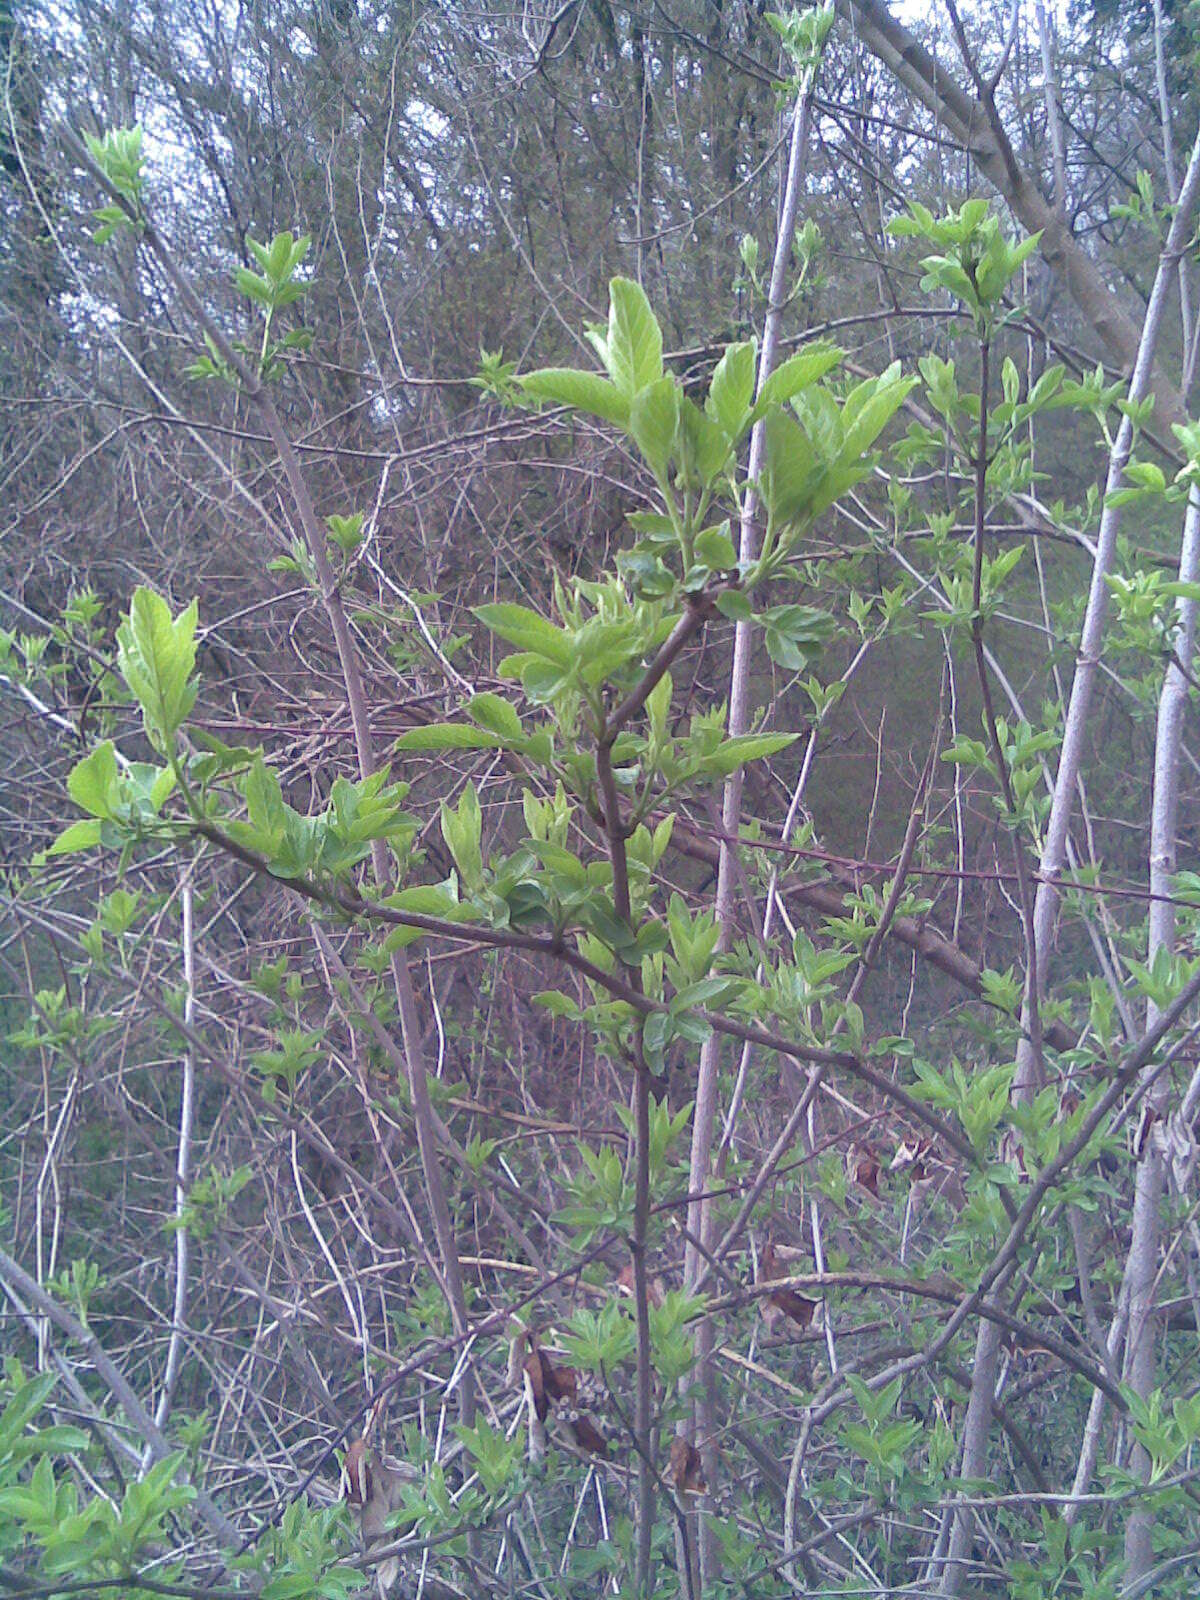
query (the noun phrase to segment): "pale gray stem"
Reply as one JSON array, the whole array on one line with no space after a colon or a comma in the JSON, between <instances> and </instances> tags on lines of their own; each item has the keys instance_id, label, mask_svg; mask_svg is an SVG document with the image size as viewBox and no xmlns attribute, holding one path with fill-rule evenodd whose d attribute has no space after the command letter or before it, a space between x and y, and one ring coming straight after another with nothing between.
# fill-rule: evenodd
<instances>
[{"instance_id":1,"label":"pale gray stem","mask_svg":"<svg viewBox=\"0 0 1200 1600\"><path fill-rule=\"evenodd\" d=\"M1122 370L1136 369L1146 355L1146 344L1119 298L1112 293L1096 262L1073 235L1065 220L1046 201L1037 182L1022 166L993 103L967 93L938 59L893 15L885 0L841 0L841 7L854 13L858 34L865 45L909 92L932 112L948 133L971 149L980 174L1003 195L1016 218L1028 232L1041 232L1040 253L1052 270L1060 277L1109 361ZM1181 392L1165 375L1156 372L1153 386L1161 408L1169 417L1182 418L1186 410Z\"/></svg>"},{"instance_id":2,"label":"pale gray stem","mask_svg":"<svg viewBox=\"0 0 1200 1600\"><path fill-rule=\"evenodd\" d=\"M788 300L787 282L806 156L815 70L809 72L794 105L786 178L783 187L755 392L760 393L775 366L783 314ZM689 1189L703 1195L707 1190L716 1114L720 1037L714 1033L701 1049L691 1143ZM736 837L740 825L742 784L740 768L726 780L723 799L721 842L714 909L725 947L730 942L734 920L736 869L729 837ZM710 1322L702 1321L696 1333L697 1364L693 1380L697 1396L695 1423L708 1481L715 1483L717 1464L713 1445L712 1368L713 1332ZM746 733L749 722L749 687L753 635L749 623L736 624L730 683L728 730L730 738ZM753 559L758 546L757 498L751 486L743 499L739 553L742 563ZM717 1545L707 1517L701 1516L698 1542L702 1591L717 1567ZM706 1247L711 1246L712 1212L707 1200L694 1200L688 1208L688 1233ZM761 421L752 430L748 474L753 484L762 469L766 434ZM685 1255L685 1284L694 1285L703 1269L705 1254L689 1242Z\"/></svg>"},{"instance_id":3,"label":"pale gray stem","mask_svg":"<svg viewBox=\"0 0 1200 1600\"><path fill-rule=\"evenodd\" d=\"M1055 45L1051 24L1043 0L1036 0L1036 13L1043 70L1043 93L1052 154L1054 175L1054 199L1057 212L1062 216L1065 210L1067 194L1066 177L1066 152L1062 120L1059 107Z\"/></svg>"},{"instance_id":4,"label":"pale gray stem","mask_svg":"<svg viewBox=\"0 0 1200 1600\"><path fill-rule=\"evenodd\" d=\"M195 1060L190 1046L186 1046L182 1058L180 1111L176 1169L175 1220L175 1273L173 1315L162 1387L153 1417L159 1429L166 1425L181 1369L185 1337L190 1261L190 1237L183 1220L191 1174L195 1100ZM184 1020L187 1027L193 1027L195 1004L194 886L189 876L181 888L181 932L184 978ZM146 1471L151 1463L148 1451L142 1462L142 1471Z\"/></svg>"},{"instance_id":5,"label":"pale gray stem","mask_svg":"<svg viewBox=\"0 0 1200 1600\"><path fill-rule=\"evenodd\" d=\"M1158 701L1148 873L1152 899L1149 906L1147 962L1153 964L1159 953L1172 953L1175 945L1175 912L1169 896L1176 867L1179 760L1195 648L1196 600L1181 595L1176 602L1176 637ZM1154 1389L1156 1372L1154 1307L1157 1287L1165 1161L1152 1127L1137 1169L1128 1269L1129 1319L1125 1363L1125 1381L1144 1399ZM1145 1502L1135 1502L1126 1525L1125 1554L1127 1579L1135 1583L1148 1573L1153 1563L1153 1511ZM1190 493L1182 537L1179 581L1194 584L1200 577L1200 492L1194 486ZM1165 1113L1171 1084L1165 1075L1148 1091L1147 1104L1160 1117ZM1135 1442L1131 1462L1134 1473L1147 1482L1151 1464L1147 1451ZM1157 1022L1160 1010L1152 999L1147 1003L1147 1027Z\"/></svg>"},{"instance_id":6,"label":"pale gray stem","mask_svg":"<svg viewBox=\"0 0 1200 1600\"><path fill-rule=\"evenodd\" d=\"M718 1150L717 1165L722 1168L724 1151L731 1145L753 1054L753 1047L747 1042L742 1049L737 1076L725 1118ZM790 840L795 820L811 768L819 724L819 719L810 732L798 777L781 832L783 840ZM778 867L774 867L769 881L762 924L762 940L764 956L757 964L755 982L762 983L765 973L765 953L773 925L778 899Z\"/></svg>"},{"instance_id":7,"label":"pale gray stem","mask_svg":"<svg viewBox=\"0 0 1200 1600\"><path fill-rule=\"evenodd\" d=\"M1155 80L1158 96L1167 198L1173 204L1178 192L1178 186L1166 61L1162 0L1154 0L1153 12L1154 20ZM1189 391L1197 354L1196 330L1191 304L1191 289L1186 256L1181 256L1179 263L1179 284L1183 361L1182 389L1186 398Z\"/></svg>"},{"instance_id":8,"label":"pale gray stem","mask_svg":"<svg viewBox=\"0 0 1200 1600\"><path fill-rule=\"evenodd\" d=\"M1094 566L1063 732L1063 742L1039 869L1039 884L1035 903L1034 926L1039 975L1038 992L1043 994L1058 895L1054 882L1066 866L1068 833L1083 755L1089 716L1108 614L1109 591L1106 579L1112 568L1121 520L1121 507L1106 503L1101 518ZM1189 236L1192 215L1200 192L1200 138L1194 148L1179 203L1160 261L1147 309L1137 360L1129 386L1129 400L1139 402L1148 394L1162 318L1175 266ZM1133 443L1133 430L1128 418L1123 416L1110 456L1106 486L1106 498L1119 488ZM1013 1091L1022 1096L1031 1090L1033 1062L1027 1045L1020 1053Z\"/></svg>"},{"instance_id":9,"label":"pale gray stem","mask_svg":"<svg viewBox=\"0 0 1200 1600\"><path fill-rule=\"evenodd\" d=\"M811 729L781 833L783 841L790 840L811 770L817 737L829 708L825 707L815 720ZM733 1091L725 1118L718 1150L717 1165L721 1169L725 1151L731 1146L753 1054L753 1047L747 1043L743 1048ZM779 869L774 867L769 880L763 917L762 942L765 950L779 902ZM870 647L871 640L865 638L839 680L843 685L848 684ZM765 960L759 960L756 973L756 982L762 982L765 972Z\"/></svg>"},{"instance_id":10,"label":"pale gray stem","mask_svg":"<svg viewBox=\"0 0 1200 1600\"><path fill-rule=\"evenodd\" d=\"M1102 1390L1095 1388L1093 1392L1085 1425L1072 1492L1073 1498L1085 1494L1091 1481L1098 1456L1104 1419L1108 1402ZM1114 1362L1121 1345L1127 1321L1128 1301L1123 1288L1118 1298L1118 1307L1109 1331L1104 1353L1109 1363ZM1075 1499L1064 1508L1063 1516L1068 1525L1077 1520L1083 1508L1082 1501Z\"/></svg>"},{"instance_id":11,"label":"pale gray stem","mask_svg":"<svg viewBox=\"0 0 1200 1600\"><path fill-rule=\"evenodd\" d=\"M1109 592L1106 579L1112 568L1121 520L1121 509L1108 501L1119 486L1133 446L1133 429L1128 417L1123 415L1109 458L1104 509L1101 516L1088 599L1064 726L1062 746L1040 862L1033 917L1036 981L1030 987L1038 999L1044 994L1049 971L1049 953L1058 897L1055 883L1066 865L1069 827L1079 777L1108 614ZM1149 394L1157 345L1170 284L1190 234L1191 220L1200 192L1200 136L1194 145L1176 211L1160 259L1144 320L1128 396L1136 403ZM961 1477L985 1477L992 1412L994 1377L1000 1329L982 1320L978 1329L973 1384L964 1425ZM966 1514L950 1513L953 1518L943 1592L954 1596L961 1586L970 1540L970 1523ZM1012 1090L1015 1100L1027 1099L1035 1087L1037 1068L1025 1015Z\"/></svg>"}]
</instances>

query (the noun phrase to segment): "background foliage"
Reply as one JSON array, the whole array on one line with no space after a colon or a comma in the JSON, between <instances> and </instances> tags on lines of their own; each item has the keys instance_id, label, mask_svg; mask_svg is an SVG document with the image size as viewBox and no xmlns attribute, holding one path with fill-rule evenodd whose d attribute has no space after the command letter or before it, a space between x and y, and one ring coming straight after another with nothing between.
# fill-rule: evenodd
<instances>
[{"instance_id":1,"label":"background foliage","mask_svg":"<svg viewBox=\"0 0 1200 1600\"><path fill-rule=\"evenodd\" d=\"M774 14L756 0L123 5L2 3L0 279L4 502L0 554L0 1061L4 1408L0 1423L0 1588L27 1596L79 1592L342 1597L364 1586L427 1595L1187 1595L1196 1588L1198 1324L1194 612L1199 586L1193 12L1182 5L1014 6Z\"/></svg>"}]
</instances>

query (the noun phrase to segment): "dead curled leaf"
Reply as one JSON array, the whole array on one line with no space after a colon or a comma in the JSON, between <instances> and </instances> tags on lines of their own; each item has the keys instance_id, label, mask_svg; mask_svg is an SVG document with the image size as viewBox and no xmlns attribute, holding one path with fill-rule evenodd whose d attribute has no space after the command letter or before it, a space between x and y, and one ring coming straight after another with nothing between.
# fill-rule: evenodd
<instances>
[{"instance_id":1,"label":"dead curled leaf","mask_svg":"<svg viewBox=\"0 0 1200 1600\"><path fill-rule=\"evenodd\" d=\"M678 1435L671 1443L667 1478L680 1494L706 1494L708 1487L704 1475L700 1452L688 1440Z\"/></svg>"},{"instance_id":2,"label":"dead curled leaf","mask_svg":"<svg viewBox=\"0 0 1200 1600\"><path fill-rule=\"evenodd\" d=\"M806 1298L794 1290L782 1286L772 1290L759 1303L760 1312L769 1331L773 1331L786 1317L802 1328L807 1328L813 1321L820 1302ZM759 1284L773 1282L783 1274L773 1243L768 1242L761 1257L758 1279Z\"/></svg>"},{"instance_id":3,"label":"dead curled leaf","mask_svg":"<svg viewBox=\"0 0 1200 1600\"><path fill-rule=\"evenodd\" d=\"M1052 1357L1054 1353L1036 1341L1036 1337L1032 1330L1005 1328L1000 1335L1001 1348L1013 1359L1019 1361L1030 1361L1037 1356Z\"/></svg>"},{"instance_id":4,"label":"dead curled leaf","mask_svg":"<svg viewBox=\"0 0 1200 1600\"><path fill-rule=\"evenodd\" d=\"M1152 1130L1158 1118L1155 1108L1147 1101L1143 1101L1138 1124L1133 1139L1133 1154L1136 1160L1140 1161L1144 1158Z\"/></svg>"},{"instance_id":5,"label":"dead curled leaf","mask_svg":"<svg viewBox=\"0 0 1200 1600\"><path fill-rule=\"evenodd\" d=\"M561 1401L574 1402L577 1390L577 1375L572 1367L555 1367L543 1350L531 1342L531 1348L523 1363L523 1369L528 1379L534 1407L539 1421L545 1421L550 1409Z\"/></svg>"},{"instance_id":6,"label":"dead curled leaf","mask_svg":"<svg viewBox=\"0 0 1200 1600\"><path fill-rule=\"evenodd\" d=\"M864 1141L854 1141L848 1147L845 1159L846 1172L850 1180L865 1190L875 1198L879 1199L879 1188L880 1160L873 1146Z\"/></svg>"},{"instance_id":7,"label":"dead curled leaf","mask_svg":"<svg viewBox=\"0 0 1200 1600\"><path fill-rule=\"evenodd\" d=\"M647 1300L652 1307L659 1308L664 1304L666 1291L664 1282L660 1275L655 1275L647 1280ZM632 1262L627 1262L618 1275L616 1282L616 1287L619 1293L630 1298L634 1298L634 1271Z\"/></svg>"},{"instance_id":8,"label":"dead curled leaf","mask_svg":"<svg viewBox=\"0 0 1200 1600\"><path fill-rule=\"evenodd\" d=\"M553 1363L545 1352L530 1338L529 1351L522 1364L533 1409L539 1422L544 1423L550 1415L566 1424L579 1447L593 1455L607 1456L608 1443L600 1429L580 1406L580 1375L574 1368ZM592 1387L584 1382L584 1403L594 1400Z\"/></svg>"},{"instance_id":9,"label":"dead curled leaf","mask_svg":"<svg viewBox=\"0 0 1200 1600\"><path fill-rule=\"evenodd\" d=\"M569 1419L569 1424L577 1444L588 1453L604 1457L608 1452L608 1442L588 1416L581 1414Z\"/></svg>"},{"instance_id":10,"label":"dead curled leaf","mask_svg":"<svg viewBox=\"0 0 1200 1600\"><path fill-rule=\"evenodd\" d=\"M931 1163L934 1151L932 1139L910 1135L898 1145L889 1169L894 1172L907 1171L915 1184L925 1183L931 1175Z\"/></svg>"},{"instance_id":11,"label":"dead curled leaf","mask_svg":"<svg viewBox=\"0 0 1200 1600\"><path fill-rule=\"evenodd\" d=\"M370 1496L370 1476L367 1447L363 1438L357 1438L347 1447L342 1468L342 1484L344 1497L350 1505L360 1507L366 1504Z\"/></svg>"}]
</instances>

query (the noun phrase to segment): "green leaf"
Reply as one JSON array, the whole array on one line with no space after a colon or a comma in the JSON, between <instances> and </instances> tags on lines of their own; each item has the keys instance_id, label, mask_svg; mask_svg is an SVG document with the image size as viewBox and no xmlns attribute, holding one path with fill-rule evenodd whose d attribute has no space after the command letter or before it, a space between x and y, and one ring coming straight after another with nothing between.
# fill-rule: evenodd
<instances>
[{"instance_id":1,"label":"green leaf","mask_svg":"<svg viewBox=\"0 0 1200 1600\"><path fill-rule=\"evenodd\" d=\"M490 749L501 748L506 741L487 730L465 724L440 723L410 730L398 738L394 747L397 752Z\"/></svg>"},{"instance_id":2,"label":"green leaf","mask_svg":"<svg viewBox=\"0 0 1200 1600\"><path fill-rule=\"evenodd\" d=\"M722 592L717 598L716 605L721 615L732 621L741 622L749 621L753 614L750 598L741 589L730 589Z\"/></svg>"},{"instance_id":3,"label":"green leaf","mask_svg":"<svg viewBox=\"0 0 1200 1600\"><path fill-rule=\"evenodd\" d=\"M349 515L332 514L326 518L326 525L331 539L344 553L351 554L361 545L364 522L363 512L356 512Z\"/></svg>"},{"instance_id":4,"label":"green leaf","mask_svg":"<svg viewBox=\"0 0 1200 1600\"><path fill-rule=\"evenodd\" d=\"M847 399L843 414L844 428L843 459L852 464L868 451L900 406L915 383L915 379L901 377L898 362L876 378L858 386Z\"/></svg>"},{"instance_id":5,"label":"green leaf","mask_svg":"<svg viewBox=\"0 0 1200 1600\"><path fill-rule=\"evenodd\" d=\"M537 993L532 996L532 1003L556 1016L564 1017L574 1021L579 1020L582 1014L577 1003L561 991L550 990Z\"/></svg>"},{"instance_id":6,"label":"green leaf","mask_svg":"<svg viewBox=\"0 0 1200 1600\"><path fill-rule=\"evenodd\" d=\"M835 621L829 613L806 605L794 604L774 607L761 614L759 620L764 626L767 651L772 660L789 670L801 671L818 655L836 630Z\"/></svg>"},{"instance_id":7,"label":"green leaf","mask_svg":"<svg viewBox=\"0 0 1200 1600\"><path fill-rule=\"evenodd\" d=\"M728 532L728 523L703 530L695 539L694 549L696 557L713 571L729 571L737 566L737 553Z\"/></svg>"},{"instance_id":8,"label":"green leaf","mask_svg":"<svg viewBox=\"0 0 1200 1600\"><path fill-rule=\"evenodd\" d=\"M689 1008L710 1007L714 999L725 1004L737 991L740 982L737 978L719 976L702 979L679 990L670 1001L671 1014L675 1015Z\"/></svg>"},{"instance_id":9,"label":"green leaf","mask_svg":"<svg viewBox=\"0 0 1200 1600\"><path fill-rule=\"evenodd\" d=\"M1145 461L1130 461L1125 468L1125 477L1144 491L1150 493L1161 493L1165 490L1166 482L1163 471L1156 463Z\"/></svg>"},{"instance_id":10,"label":"green leaf","mask_svg":"<svg viewBox=\"0 0 1200 1600\"><path fill-rule=\"evenodd\" d=\"M540 369L519 379L522 386L532 397L552 403L566 405L624 428L629 422L629 399L615 388L612 383L596 374L576 369Z\"/></svg>"},{"instance_id":11,"label":"green leaf","mask_svg":"<svg viewBox=\"0 0 1200 1600\"><path fill-rule=\"evenodd\" d=\"M478 913L472 905L458 901L456 883L453 876L443 884L412 885L388 895L384 903L390 909L457 923L474 920ZM399 926L391 929L384 942L384 948L389 952L405 947L428 935L420 928Z\"/></svg>"},{"instance_id":12,"label":"green leaf","mask_svg":"<svg viewBox=\"0 0 1200 1600\"><path fill-rule=\"evenodd\" d=\"M610 281L610 308L606 349L606 364L611 378L619 391L630 399L662 376L662 335L658 322L640 285L628 278L616 277Z\"/></svg>"},{"instance_id":13,"label":"green leaf","mask_svg":"<svg viewBox=\"0 0 1200 1600\"><path fill-rule=\"evenodd\" d=\"M261 278L243 268L235 272L235 280L242 291L260 303L269 311L279 309L302 297L307 292L307 284L293 282L295 271L307 254L311 241L308 235L296 239L289 230L274 236L268 247L247 236L246 245L262 270Z\"/></svg>"},{"instance_id":14,"label":"green leaf","mask_svg":"<svg viewBox=\"0 0 1200 1600\"><path fill-rule=\"evenodd\" d=\"M26 1457L37 1454L68 1452L79 1452L85 1450L91 1442L91 1435L84 1430L65 1424L57 1424L39 1429L36 1433L21 1440L18 1450L19 1454Z\"/></svg>"},{"instance_id":15,"label":"green leaf","mask_svg":"<svg viewBox=\"0 0 1200 1600\"><path fill-rule=\"evenodd\" d=\"M118 629L118 661L122 675L141 706L147 733L159 748L168 748L195 701L197 689L191 679L196 655L197 604L195 600L173 620L167 601L150 589L140 586L134 593L127 621Z\"/></svg>"},{"instance_id":16,"label":"green leaf","mask_svg":"<svg viewBox=\"0 0 1200 1600\"><path fill-rule=\"evenodd\" d=\"M243 267L238 267L234 274L235 285L246 297L252 299L268 310L274 306L274 294L271 285L267 279L258 275Z\"/></svg>"},{"instance_id":17,"label":"green leaf","mask_svg":"<svg viewBox=\"0 0 1200 1600\"><path fill-rule=\"evenodd\" d=\"M411 885L403 889L395 891L387 897L384 903L388 908L439 918L449 918L475 915L472 908L460 904L456 897L453 876L447 882L436 884Z\"/></svg>"},{"instance_id":18,"label":"green leaf","mask_svg":"<svg viewBox=\"0 0 1200 1600\"><path fill-rule=\"evenodd\" d=\"M772 405L786 402L817 381L841 362L844 351L833 345L821 342L799 351L780 364L766 381L754 408L755 418L764 414Z\"/></svg>"},{"instance_id":19,"label":"green leaf","mask_svg":"<svg viewBox=\"0 0 1200 1600\"><path fill-rule=\"evenodd\" d=\"M665 1047L670 1041L673 1030L673 1020L667 1012L651 1012L644 1019L642 1029L642 1041L644 1057L652 1069L657 1069L661 1063Z\"/></svg>"},{"instance_id":20,"label":"green leaf","mask_svg":"<svg viewBox=\"0 0 1200 1600\"><path fill-rule=\"evenodd\" d=\"M140 203L143 178L143 160L142 153L143 131L139 124L130 127L110 129L101 136L86 134L85 141L93 160L118 192L136 208ZM128 221L122 211L122 222Z\"/></svg>"},{"instance_id":21,"label":"green leaf","mask_svg":"<svg viewBox=\"0 0 1200 1600\"><path fill-rule=\"evenodd\" d=\"M256 755L241 784L250 819L256 829L268 839L279 839L287 827L288 809L283 800L279 778L273 770L268 768L260 755Z\"/></svg>"},{"instance_id":22,"label":"green leaf","mask_svg":"<svg viewBox=\"0 0 1200 1600\"><path fill-rule=\"evenodd\" d=\"M648 464L660 476L664 474L675 446L679 422L679 396L675 379L665 374L646 387L633 398L630 410L629 431Z\"/></svg>"},{"instance_id":23,"label":"green leaf","mask_svg":"<svg viewBox=\"0 0 1200 1600\"><path fill-rule=\"evenodd\" d=\"M790 746L798 736L796 733L746 735L724 740L712 754L705 758L703 764L705 770L723 776L727 776L741 766L752 760L768 757Z\"/></svg>"},{"instance_id":24,"label":"green leaf","mask_svg":"<svg viewBox=\"0 0 1200 1600\"><path fill-rule=\"evenodd\" d=\"M45 852L45 857L53 857L92 848L101 842L102 823L98 820L88 819L78 821L66 828Z\"/></svg>"},{"instance_id":25,"label":"green leaf","mask_svg":"<svg viewBox=\"0 0 1200 1600\"><path fill-rule=\"evenodd\" d=\"M291 232L286 230L275 236L268 250L259 256L260 264L268 276L276 283L283 283L289 278L305 257L311 244L311 239L308 235L296 240ZM257 255L262 247L256 247L249 240Z\"/></svg>"},{"instance_id":26,"label":"green leaf","mask_svg":"<svg viewBox=\"0 0 1200 1600\"><path fill-rule=\"evenodd\" d=\"M940 287L960 299L968 308L975 310L980 306L980 300L974 284L962 266L950 257L932 255L921 262L926 274L920 279L920 287L925 293Z\"/></svg>"},{"instance_id":27,"label":"green leaf","mask_svg":"<svg viewBox=\"0 0 1200 1600\"><path fill-rule=\"evenodd\" d=\"M467 702L465 709L468 715L482 727L495 734L506 742L513 743L520 741L525 735L520 718L514 708L503 698L492 693L479 693Z\"/></svg>"},{"instance_id":28,"label":"green leaf","mask_svg":"<svg viewBox=\"0 0 1200 1600\"><path fill-rule=\"evenodd\" d=\"M709 416L721 426L732 443L737 441L747 426L754 391L757 344L752 340L729 346L714 370L705 407Z\"/></svg>"},{"instance_id":29,"label":"green leaf","mask_svg":"<svg viewBox=\"0 0 1200 1600\"><path fill-rule=\"evenodd\" d=\"M75 765L67 780L67 789L72 800L92 817L107 820L115 819L122 799L114 744L110 741L105 741Z\"/></svg>"},{"instance_id":30,"label":"green leaf","mask_svg":"<svg viewBox=\"0 0 1200 1600\"><path fill-rule=\"evenodd\" d=\"M896 237L931 237L934 226L933 214L924 205L910 202L911 216L903 216L895 218L888 223L885 230L889 235Z\"/></svg>"},{"instance_id":31,"label":"green leaf","mask_svg":"<svg viewBox=\"0 0 1200 1600\"><path fill-rule=\"evenodd\" d=\"M762 477L764 496L773 520L780 524L796 522L810 509L818 482L823 473L804 430L783 409L768 412L765 421L765 464Z\"/></svg>"},{"instance_id":32,"label":"green leaf","mask_svg":"<svg viewBox=\"0 0 1200 1600\"><path fill-rule=\"evenodd\" d=\"M468 783L463 791L458 807L453 809L444 804L441 809L441 830L446 843L467 887L475 890L483 882L481 844L482 822L481 810L474 784Z\"/></svg>"},{"instance_id":33,"label":"green leaf","mask_svg":"<svg viewBox=\"0 0 1200 1600\"><path fill-rule=\"evenodd\" d=\"M474 608L474 613L490 630L522 652L532 653L563 667L570 667L573 651L568 635L534 611L519 604L500 602Z\"/></svg>"},{"instance_id":34,"label":"green leaf","mask_svg":"<svg viewBox=\"0 0 1200 1600\"><path fill-rule=\"evenodd\" d=\"M1009 280L1013 277L1027 258L1039 246L1043 231L1039 231L1021 240L1008 251L1007 267Z\"/></svg>"},{"instance_id":35,"label":"green leaf","mask_svg":"<svg viewBox=\"0 0 1200 1600\"><path fill-rule=\"evenodd\" d=\"M561 692L568 681L569 669L551 664L541 657L526 655L520 670L520 676L524 693L534 704L548 704ZM504 665L519 658L510 656Z\"/></svg>"},{"instance_id":36,"label":"green leaf","mask_svg":"<svg viewBox=\"0 0 1200 1600\"><path fill-rule=\"evenodd\" d=\"M678 451L681 468L688 481L698 479L702 486L709 487L729 461L731 444L722 427L685 395L680 396L680 427Z\"/></svg>"},{"instance_id":37,"label":"green leaf","mask_svg":"<svg viewBox=\"0 0 1200 1600\"><path fill-rule=\"evenodd\" d=\"M1061 387L1065 373L1065 367L1060 363L1046 369L1037 381L1029 395L1026 403L1031 412L1049 403L1056 395Z\"/></svg>"}]
</instances>

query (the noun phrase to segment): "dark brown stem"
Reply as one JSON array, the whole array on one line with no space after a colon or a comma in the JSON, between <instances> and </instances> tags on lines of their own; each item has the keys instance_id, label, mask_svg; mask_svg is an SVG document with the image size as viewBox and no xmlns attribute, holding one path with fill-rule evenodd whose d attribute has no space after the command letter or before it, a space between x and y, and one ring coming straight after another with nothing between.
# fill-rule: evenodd
<instances>
[{"instance_id":1,"label":"dark brown stem","mask_svg":"<svg viewBox=\"0 0 1200 1600\"><path fill-rule=\"evenodd\" d=\"M631 1245L636 1333L636 1366L634 1431L637 1450L637 1515L636 1590L639 1600L649 1600L652 1540L656 1495L652 1440L653 1376L646 1255L650 1210L650 1074L643 1052L640 1028L635 1025L632 1053L635 1076L635 1198ZM604 806L604 825L613 878L613 902L619 920L633 932L625 832L612 762L612 745L618 724L613 720L605 727L596 748L597 773ZM680 621L663 650L679 635L676 654L690 636L683 627L696 613L692 611ZM642 996L641 977L638 968L628 968L630 990ZM646 680L625 703L635 702ZM658 671L659 678L666 669L665 662ZM644 692L636 703L644 704Z\"/></svg>"},{"instance_id":2,"label":"dark brown stem","mask_svg":"<svg viewBox=\"0 0 1200 1600\"><path fill-rule=\"evenodd\" d=\"M708 594L690 599L687 609L654 657L637 686L606 718L602 737L611 745L617 734L644 705L650 694L684 648L701 630L714 611L714 596Z\"/></svg>"},{"instance_id":3,"label":"dark brown stem","mask_svg":"<svg viewBox=\"0 0 1200 1600\"><path fill-rule=\"evenodd\" d=\"M1033 895L1020 837L1016 803L1005 753L1000 741L983 638L982 586L987 499L990 339L981 339L980 411L978 437L974 466L974 554L972 600L972 639L990 747L1003 797L1011 820L1012 846L1026 949L1026 1011L1029 1036L1039 1082L1044 1078L1043 1048Z\"/></svg>"}]
</instances>

